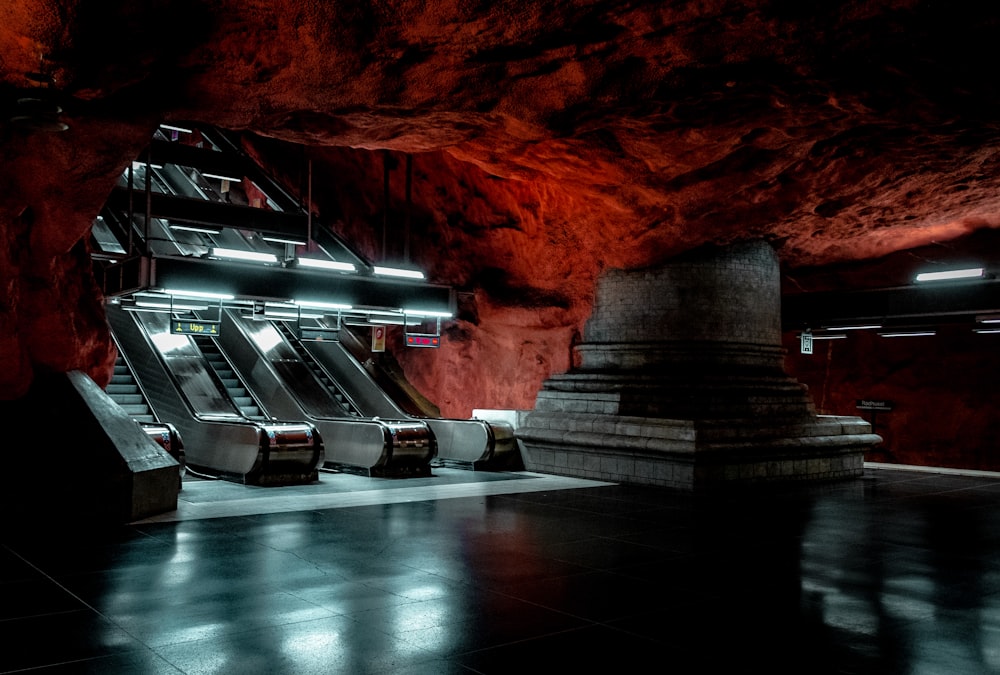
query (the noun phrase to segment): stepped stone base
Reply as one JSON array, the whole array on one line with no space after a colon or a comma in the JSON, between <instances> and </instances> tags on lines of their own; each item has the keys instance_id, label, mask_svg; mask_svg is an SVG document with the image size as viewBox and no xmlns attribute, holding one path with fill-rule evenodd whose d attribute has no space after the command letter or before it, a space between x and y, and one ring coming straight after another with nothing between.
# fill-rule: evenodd
<instances>
[{"instance_id":1,"label":"stepped stone base","mask_svg":"<svg viewBox=\"0 0 1000 675\"><path fill-rule=\"evenodd\" d=\"M686 490L725 485L785 481L828 480L858 477L863 471L863 451L881 440L863 419L856 417L824 416L779 427L760 427L747 420L676 420L595 414L530 412L524 427L518 430L526 470L625 483L678 488Z\"/></svg>"}]
</instances>

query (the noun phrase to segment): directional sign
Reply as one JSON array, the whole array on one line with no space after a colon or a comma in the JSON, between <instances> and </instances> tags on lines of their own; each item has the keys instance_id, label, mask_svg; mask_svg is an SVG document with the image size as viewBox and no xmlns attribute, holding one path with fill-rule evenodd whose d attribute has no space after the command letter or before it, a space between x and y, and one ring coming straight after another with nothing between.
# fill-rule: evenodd
<instances>
[{"instance_id":1,"label":"directional sign","mask_svg":"<svg viewBox=\"0 0 1000 675\"><path fill-rule=\"evenodd\" d=\"M216 336L220 334L220 321L201 321L171 320L171 333L176 334L199 335L207 335Z\"/></svg>"},{"instance_id":2,"label":"directional sign","mask_svg":"<svg viewBox=\"0 0 1000 675\"><path fill-rule=\"evenodd\" d=\"M435 334L424 334L406 333L406 345L409 347L414 347L437 348L440 346L440 336Z\"/></svg>"},{"instance_id":3,"label":"directional sign","mask_svg":"<svg viewBox=\"0 0 1000 675\"><path fill-rule=\"evenodd\" d=\"M813 335L809 332L803 332L800 336L800 349L802 354L813 354Z\"/></svg>"}]
</instances>

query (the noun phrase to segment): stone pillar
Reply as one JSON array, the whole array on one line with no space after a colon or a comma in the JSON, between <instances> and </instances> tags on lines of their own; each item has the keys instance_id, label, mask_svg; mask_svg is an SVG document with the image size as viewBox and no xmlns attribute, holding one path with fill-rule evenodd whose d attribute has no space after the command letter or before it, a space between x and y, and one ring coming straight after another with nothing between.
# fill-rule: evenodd
<instances>
[{"instance_id":1,"label":"stone pillar","mask_svg":"<svg viewBox=\"0 0 1000 675\"><path fill-rule=\"evenodd\" d=\"M780 282L778 258L767 242L755 241L723 247L704 247L656 268L610 271L599 280L594 309L576 353L581 367L547 379L518 434L528 470L624 482L690 488L727 483L845 478L861 475L864 449L882 441L860 417L817 416L805 387L785 374L781 341Z\"/></svg>"}]
</instances>

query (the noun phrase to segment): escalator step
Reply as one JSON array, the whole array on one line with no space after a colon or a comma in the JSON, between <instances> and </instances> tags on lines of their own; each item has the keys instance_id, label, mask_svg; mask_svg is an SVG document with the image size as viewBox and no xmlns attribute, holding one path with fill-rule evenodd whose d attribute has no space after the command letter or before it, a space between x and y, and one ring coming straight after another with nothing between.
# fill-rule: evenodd
<instances>
[{"instance_id":1,"label":"escalator step","mask_svg":"<svg viewBox=\"0 0 1000 675\"><path fill-rule=\"evenodd\" d=\"M115 382L114 379L106 386L106 393L113 397L118 395L139 394L139 387L133 381L125 382Z\"/></svg>"},{"instance_id":2,"label":"escalator step","mask_svg":"<svg viewBox=\"0 0 1000 675\"><path fill-rule=\"evenodd\" d=\"M247 407L241 407L240 409L243 415L250 418L259 418L261 417L259 408L255 406L249 406Z\"/></svg>"},{"instance_id":3,"label":"escalator step","mask_svg":"<svg viewBox=\"0 0 1000 675\"><path fill-rule=\"evenodd\" d=\"M111 395L112 399L121 406L141 404L145 404L142 394L134 393L136 394L119 394Z\"/></svg>"},{"instance_id":4,"label":"escalator step","mask_svg":"<svg viewBox=\"0 0 1000 675\"><path fill-rule=\"evenodd\" d=\"M156 421L153 415L149 414L133 414L132 417L138 421L152 423Z\"/></svg>"},{"instance_id":5,"label":"escalator step","mask_svg":"<svg viewBox=\"0 0 1000 675\"><path fill-rule=\"evenodd\" d=\"M149 414L150 410L148 406L144 404L125 404L120 406L125 412L132 416Z\"/></svg>"}]
</instances>

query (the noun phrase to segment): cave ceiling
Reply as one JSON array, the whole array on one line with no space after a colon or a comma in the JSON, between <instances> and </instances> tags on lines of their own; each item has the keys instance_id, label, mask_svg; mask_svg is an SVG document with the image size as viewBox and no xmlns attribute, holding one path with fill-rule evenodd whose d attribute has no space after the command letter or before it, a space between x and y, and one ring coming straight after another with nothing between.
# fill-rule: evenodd
<instances>
[{"instance_id":1,"label":"cave ceiling","mask_svg":"<svg viewBox=\"0 0 1000 675\"><path fill-rule=\"evenodd\" d=\"M118 1L20 0L0 4L0 221L9 242L2 281L13 298L83 238L122 169L143 150L159 122L193 121L244 132L277 173L302 172L281 162L299 152L315 161L315 210L340 219L359 242L369 237L357 223L377 212L381 170L375 149L414 157L414 207L420 222L413 248L433 279L463 289L490 288L495 302L565 310L580 305L602 268L647 265L701 244L764 236L775 245L785 266L799 268L873 260L918 247L949 251L949 242L1000 226L1000 95L994 44L1000 16L990 4L931 0L819 3L774 0L513 2L429 1L374 2L182 0ZM57 100L66 131L50 132L24 124L23 98ZM586 310L540 321L578 325Z\"/></svg>"}]
</instances>

